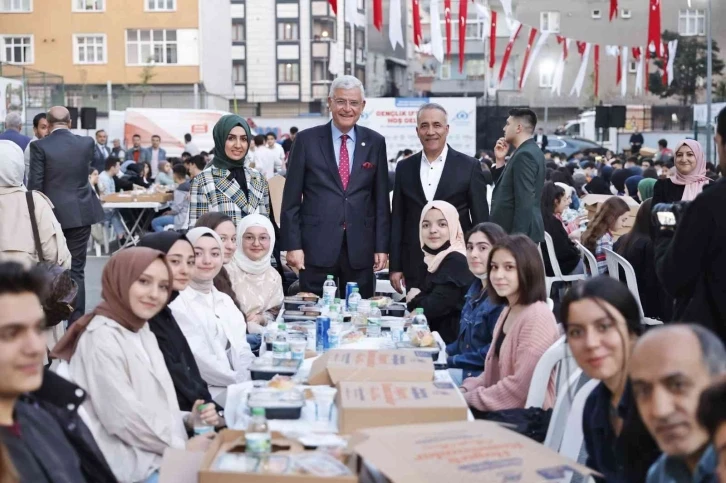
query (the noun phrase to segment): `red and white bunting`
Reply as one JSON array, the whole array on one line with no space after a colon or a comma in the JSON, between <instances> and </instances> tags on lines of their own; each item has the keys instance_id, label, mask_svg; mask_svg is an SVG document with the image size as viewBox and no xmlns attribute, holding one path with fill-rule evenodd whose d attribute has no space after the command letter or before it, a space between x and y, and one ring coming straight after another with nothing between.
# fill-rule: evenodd
<instances>
[{"instance_id":1,"label":"red and white bunting","mask_svg":"<svg viewBox=\"0 0 726 483\"><path fill-rule=\"evenodd\" d=\"M599 82L600 60L600 46L596 44L594 47L594 94L595 98L599 98Z\"/></svg>"},{"instance_id":2,"label":"red and white bunting","mask_svg":"<svg viewBox=\"0 0 726 483\"><path fill-rule=\"evenodd\" d=\"M633 47L632 50L632 54L634 59L637 63L636 74L636 78L635 83L634 92L636 96L642 94L643 90L643 77L644 63L645 59L644 50L639 47Z\"/></svg>"},{"instance_id":3,"label":"red and white bunting","mask_svg":"<svg viewBox=\"0 0 726 483\"><path fill-rule=\"evenodd\" d=\"M430 25L431 37L431 52L434 57L439 63L443 62L444 58L443 37L442 39L441 27L439 9L439 4L440 0L431 0L430 7L430 17L431 21Z\"/></svg>"},{"instance_id":4,"label":"red and white bunting","mask_svg":"<svg viewBox=\"0 0 726 483\"><path fill-rule=\"evenodd\" d=\"M520 32L522 28L522 24L514 19L514 27L511 31L510 39L504 53L500 70L498 78L498 83L500 86L506 71L506 67L509 60L514 43Z\"/></svg>"},{"instance_id":5,"label":"red and white bunting","mask_svg":"<svg viewBox=\"0 0 726 483\"><path fill-rule=\"evenodd\" d=\"M648 37L645 55L651 54L650 56L654 58L661 58L663 55L661 45L661 0L649 0L650 3L649 10Z\"/></svg>"},{"instance_id":6,"label":"red and white bunting","mask_svg":"<svg viewBox=\"0 0 726 483\"><path fill-rule=\"evenodd\" d=\"M616 16L617 18L618 6L618 0L610 0L610 4L609 19L612 23L612 21Z\"/></svg>"},{"instance_id":7,"label":"red and white bunting","mask_svg":"<svg viewBox=\"0 0 726 483\"><path fill-rule=\"evenodd\" d=\"M527 79L529 78L532 68L535 64L537 58L542 47L546 44L549 37L549 32L542 32L535 45L531 53L531 59L527 63L526 69L524 73L524 79L521 85L520 89L523 89L526 85Z\"/></svg>"},{"instance_id":8,"label":"red and white bunting","mask_svg":"<svg viewBox=\"0 0 726 483\"><path fill-rule=\"evenodd\" d=\"M627 71L628 62L629 56L629 51L628 47L624 46L620 50L621 54L619 59L620 65L620 70L624 75ZM620 82L621 90L621 97L625 98L627 91L628 80L627 76Z\"/></svg>"},{"instance_id":9,"label":"red and white bunting","mask_svg":"<svg viewBox=\"0 0 726 483\"><path fill-rule=\"evenodd\" d=\"M570 95L576 94L579 98L585 80L591 48L591 43L576 41L578 52L581 57L581 65L570 93Z\"/></svg>"},{"instance_id":10,"label":"red and white bunting","mask_svg":"<svg viewBox=\"0 0 726 483\"><path fill-rule=\"evenodd\" d=\"M444 0L445 22L446 44L446 57L449 58L451 54L451 41L452 37L451 28L451 0Z\"/></svg>"},{"instance_id":11,"label":"red and white bunting","mask_svg":"<svg viewBox=\"0 0 726 483\"><path fill-rule=\"evenodd\" d=\"M401 13L401 0L390 0L389 5L389 28L388 30L389 40L394 51L399 43L404 48L403 35L403 29Z\"/></svg>"},{"instance_id":12,"label":"red and white bunting","mask_svg":"<svg viewBox=\"0 0 726 483\"><path fill-rule=\"evenodd\" d=\"M564 71L566 60L568 56L569 45L572 40L562 37L558 36L558 41L559 43L561 38L562 40L563 49L554 72L551 92L556 94L560 97L564 76Z\"/></svg>"},{"instance_id":13,"label":"red and white bunting","mask_svg":"<svg viewBox=\"0 0 726 483\"><path fill-rule=\"evenodd\" d=\"M414 44L419 47L421 46L422 36L421 20L420 13L419 4L419 0L412 0L413 29Z\"/></svg>"},{"instance_id":14,"label":"red and white bunting","mask_svg":"<svg viewBox=\"0 0 726 483\"><path fill-rule=\"evenodd\" d=\"M459 5L459 72L462 73L463 72L465 57L466 32L468 9L468 0L460 0Z\"/></svg>"},{"instance_id":15,"label":"red and white bunting","mask_svg":"<svg viewBox=\"0 0 726 483\"><path fill-rule=\"evenodd\" d=\"M533 47L534 41L538 31L536 28L532 27L531 26L529 35L528 42L524 56L523 63L520 74L518 85L519 90L521 90L523 86L524 78L527 71L529 60Z\"/></svg>"},{"instance_id":16,"label":"red and white bunting","mask_svg":"<svg viewBox=\"0 0 726 483\"><path fill-rule=\"evenodd\" d=\"M334 14L337 15L337 0L328 0L330 5L332 9Z\"/></svg>"},{"instance_id":17,"label":"red and white bunting","mask_svg":"<svg viewBox=\"0 0 726 483\"><path fill-rule=\"evenodd\" d=\"M380 32L382 31L383 19L383 7L382 0L373 0L373 19L374 27Z\"/></svg>"},{"instance_id":18,"label":"red and white bunting","mask_svg":"<svg viewBox=\"0 0 726 483\"><path fill-rule=\"evenodd\" d=\"M667 63L666 70L668 77L667 81L667 85L671 85L674 79L674 63L676 56L678 40L677 39L668 42L668 58Z\"/></svg>"},{"instance_id":19,"label":"red and white bunting","mask_svg":"<svg viewBox=\"0 0 726 483\"><path fill-rule=\"evenodd\" d=\"M493 69L495 64L496 58L496 42L497 20L497 12L493 10L491 12L490 36L489 53L489 68Z\"/></svg>"}]
</instances>

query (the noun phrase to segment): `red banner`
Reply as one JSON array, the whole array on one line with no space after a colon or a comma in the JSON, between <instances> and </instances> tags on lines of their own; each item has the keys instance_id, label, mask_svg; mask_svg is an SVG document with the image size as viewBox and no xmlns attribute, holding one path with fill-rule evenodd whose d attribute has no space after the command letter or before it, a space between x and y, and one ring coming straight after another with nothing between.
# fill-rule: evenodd
<instances>
[{"instance_id":1,"label":"red banner","mask_svg":"<svg viewBox=\"0 0 726 483\"><path fill-rule=\"evenodd\" d=\"M524 78L524 73L526 72L527 66L532 48L538 31L535 27L531 27L527 47L525 53L522 67L520 72L520 76L518 86L521 91Z\"/></svg>"},{"instance_id":2,"label":"red banner","mask_svg":"<svg viewBox=\"0 0 726 483\"><path fill-rule=\"evenodd\" d=\"M583 56L585 52L587 46L587 42L581 41L576 41L576 44L578 52L581 56Z\"/></svg>"},{"instance_id":3,"label":"red banner","mask_svg":"<svg viewBox=\"0 0 726 483\"><path fill-rule=\"evenodd\" d=\"M618 5L618 0L610 0L610 5L609 20L612 22L613 18L617 17Z\"/></svg>"},{"instance_id":4,"label":"red banner","mask_svg":"<svg viewBox=\"0 0 726 483\"><path fill-rule=\"evenodd\" d=\"M489 50L489 65L490 69L493 69L495 64L496 58L496 41L497 19L497 12L491 9L490 41Z\"/></svg>"},{"instance_id":5,"label":"red banner","mask_svg":"<svg viewBox=\"0 0 726 483\"><path fill-rule=\"evenodd\" d=\"M624 52L624 48L622 47L618 47L617 65L616 76L616 85L620 85L620 84L622 80L622 56Z\"/></svg>"},{"instance_id":6,"label":"red banner","mask_svg":"<svg viewBox=\"0 0 726 483\"><path fill-rule=\"evenodd\" d=\"M466 32L466 25L468 4L468 0L460 0L459 5L459 51L459 72L462 73L463 71L465 54Z\"/></svg>"},{"instance_id":7,"label":"red banner","mask_svg":"<svg viewBox=\"0 0 726 483\"><path fill-rule=\"evenodd\" d=\"M595 44L594 49L594 94L597 99L599 92L599 79L600 57L600 46Z\"/></svg>"},{"instance_id":8,"label":"red banner","mask_svg":"<svg viewBox=\"0 0 726 483\"><path fill-rule=\"evenodd\" d=\"M451 0L444 0L445 14L445 19L446 41L446 54L447 58L450 57L451 51L451 37L452 39L451 30Z\"/></svg>"},{"instance_id":9,"label":"red banner","mask_svg":"<svg viewBox=\"0 0 726 483\"><path fill-rule=\"evenodd\" d=\"M506 71L506 67L510 57L513 45L522 29L522 24L520 23L515 32L511 35L503 57L498 79L498 82L501 84Z\"/></svg>"},{"instance_id":10,"label":"red banner","mask_svg":"<svg viewBox=\"0 0 726 483\"><path fill-rule=\"evenodd\" d=\"M568 56L568 52L567 41L566 37L560 36L558 35L556 36L558 44L561 44L563 48L563 60L567 60Z\"/></svg>"},{"instance_id":11,"label":"red banner","mask_svg":"<svg viewBox=\"0 0 726 483\"><path fill-rule=\"evenodd\" d=\"M646 62L649 57L649 55L656 58L662 58L661 33L661 0L650 0L648 34L647 46L645 54Z\"/></svg>"},{"instance_id":12,"label":"red banner","mask_svg":"<svg viewBox=\"0 0 726 483\"><path fill-rule=\"evenodd\" d=\"M413 27L414 44L417 46L420 46L422 37L421 20L419 8L419 0L412 0Z\"/></svg>"},{"instance_id":13,"label":"red banner","mask_svg":"<svg viewBox=\"0 0 726 483\"><path fill-rule=\"evenodd\" d=\"M331 7L333 11L333 13L337 15L337 0L328 0Z\"/></svg>"},{"instance_id":14,"label":"red banner","mask_svg":"<svg viewBox=\"0 0 726 483\"><path fill-rule=\"evenodd\" d=\"M383 19L383 9L382 0L373 0L373 20L374 26L379 32L382 31Z\"/></svg>"}]
</instances>

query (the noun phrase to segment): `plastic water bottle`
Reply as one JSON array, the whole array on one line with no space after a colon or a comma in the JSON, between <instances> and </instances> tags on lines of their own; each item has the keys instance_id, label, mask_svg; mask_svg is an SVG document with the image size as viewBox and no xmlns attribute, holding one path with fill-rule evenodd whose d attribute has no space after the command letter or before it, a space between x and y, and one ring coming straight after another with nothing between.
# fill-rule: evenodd
<instances>
[{"instance_id":1,"label":"plastic water bottle","mask_svg":"<svg viewBox=\"0 0 726 483\"><path fill-rule=\"evenodd\" d=\"M359 304L362 298L359 292L359 287L354 287L348 301L348 311L352 314L357 313Z\"/></svg>"},{"instance_id":2,"label":"plastic water bottle","mask_svg":"<svg viewBox=\"0 0 726 483\"><path fill-rule=\"evenodd\" d=\"M198 411L194 419L193 423L194 435L202 435L214 431L214 426L207 423L202 420L201 413L208 405L207 404L203 404L198 407Z\"/></svg>"},{"instance_id":3,"label":"plastic water bottle","mask_svg":"<svg viewBox=\"0 0 726 483\"><path fill-rule=\"evenodd\" d=\"M379 308L375 306L373 306L370 311L367 322L367 337L376 338L381 336L381 312Z\"/></svg>"},{"instance_id":4,"label":"plastic water bottle","mask_svg":"<svg viewBox=\"0 0 726 483\"><path fill-rule=\"evenodd\" d=\"M415 310L415 314L412 321L412 325L417 325L424 326L428 328L428 322L426 317L424 314L424 309L422 308L416 308Z\"/></svg>"},{"instance_id":5,"label":"plastic water bottle","mask_svg":"<svg viewBox=\"0 0 726 483\"><path fill-rule=\"evenodd\" d=\"M290 351L289 343L287 340L286 325L282 323L278 325L278 331L273 342L273 365L281 365L283 360L287 359Z\"/></svg>"},{"instance_id":6,"label":"plastic water bottle","mask_svg":"<svg viewBox=\"0 0 726 483\"><path fill-rule=\"evenodd\" d=\"M323 285L323 306L329 306L333 304L335 299L337 288L333 275L327 275L327 279Z\"/></svg>"},{"instance_id":7,"label":"plastic water bottle","mask_svg":"<svg viewBox=\"0 0 726 483\"><path fill-rule=\"evenodd\" d=\"M245 432L246 454L253 457L266 458L271 453L271 436L268 423L265 414L265 408L252 408L252 417L248 424Z\"/></svg>"}]
</instances>

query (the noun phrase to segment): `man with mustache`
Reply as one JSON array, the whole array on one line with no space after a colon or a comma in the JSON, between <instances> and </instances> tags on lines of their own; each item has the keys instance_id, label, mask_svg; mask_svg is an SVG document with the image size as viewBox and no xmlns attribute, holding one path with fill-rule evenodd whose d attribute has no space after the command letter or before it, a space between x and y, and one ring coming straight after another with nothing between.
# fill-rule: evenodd
<instances>
[{"instance_id":1,"label":"man with mustache","mask_svg":"<svg viewBox=\"0 0 726 483\"><path fill-rule=\"evenodd\" d=\"M475 225L489 220L489 211L487 197L487 184L480 164L476 159L454 150L446 142L449 131L448 114L440 104L428 103L420 107L417 116L417 133L423 148L421 152L404 159L397 163L393 196L390 260L390 278L393 288L402 294L404 289L418 288L425 270L419 236L419 226L422 209L429 201L436 200L446 201L456 207L464 233Z\"/></svg>"},{"instance_id":2,"label":"man with mustache","mask_svg":"<svg viewBox=\"0 0 726 483\"><path fill-rule=\"evenodd\" d=\"M681 482L708 483L716 481L717 454L709 442L709 432L698 423L697 412L701 393L726 372L726 350L720 339L711 331L699 325L693 324L687 325L673 324L651 330L637 341L632 353L629 365L629 373L634 397L643 421L663 452L662 456L651 466L646 483L672 483Z\"/></svg>"}]
</instances>

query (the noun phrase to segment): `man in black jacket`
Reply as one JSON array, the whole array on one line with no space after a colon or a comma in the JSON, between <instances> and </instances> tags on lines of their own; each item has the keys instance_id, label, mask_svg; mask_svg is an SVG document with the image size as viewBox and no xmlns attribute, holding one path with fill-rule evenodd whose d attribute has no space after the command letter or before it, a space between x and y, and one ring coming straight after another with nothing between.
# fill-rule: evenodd
<instances>
[{"instance_id":1,"label":"man in black jacket","mask_svg":"<svg viewBox=\"0 0 726 483\"><path fill-rule=\"evenodd\" d=\"M22 482L45 483L89 482L112 483L116 480L97 444L77 413L85 398L85 391L53 373L43 371L43 357L46 352L46 338L43 329L45 318L41 302L45 294L45 279L42 271L35 269L28 271L16 262L0 263L0 440L7 448L11 461Z\"/></svg>"},{"instance_id":2,"label":"man in black jacket","mask_svg":"<svg viewBox=\"0 0 726 483\"><path fill-rule=\"evenodd\" d=\"M404 282L407 289L418 288L425 269L423 252L420 245L419 228L421 214L425 205L432 200L441 200L450 203L457 209L462 228L466 233L472 226L489 220L486 182L479 161L449 147L446 142L449 131L448 114L440 104L428 103L420 108L417 115L417 133L423 147L422 151L398 162L396 170L393 198L390 256L390 280L395 290L402 294Z\"/></svg>"},{"instance_id":3,"label":"man in black jacket","mask_svg":"<svg viewBox=\"0 0 726 483\"><path fill-rule=\"evenodd\" d=\"M55 214L63 230L67 245L72 257L71 275L78 285L78 293L74 312L70 319L71 323L85 313L85 270L87 247L92 225L105 219L103 209L89 182L88 173L93 160L95 143L92 138L74 135L70 130L70 114L65 107L55 106L48 111L47 118L51 134L35 142L30 145L30 169L28 189L40 191L46 195L53 204Z\"/></svg>"},{"instance_id":4,"label":"man in black jacket","mask_svg":"<svg viewBox=\"0 0 726 483\"><path fill-rule=\"evenodd\" d=\"M659 280L668 294L675 298L674 311L674 320L699 323L711 329L726 343L726 258L726 213L723 208L726 204L726 178L709 185L688 205L680 219L674 232L672 228L659 229L656 244L656 267ZM719 155L721 172L726 172L726 107L718 115L715 139ZM654 224L659 219L655 213Z\"/></svg>"}]
</instances>

